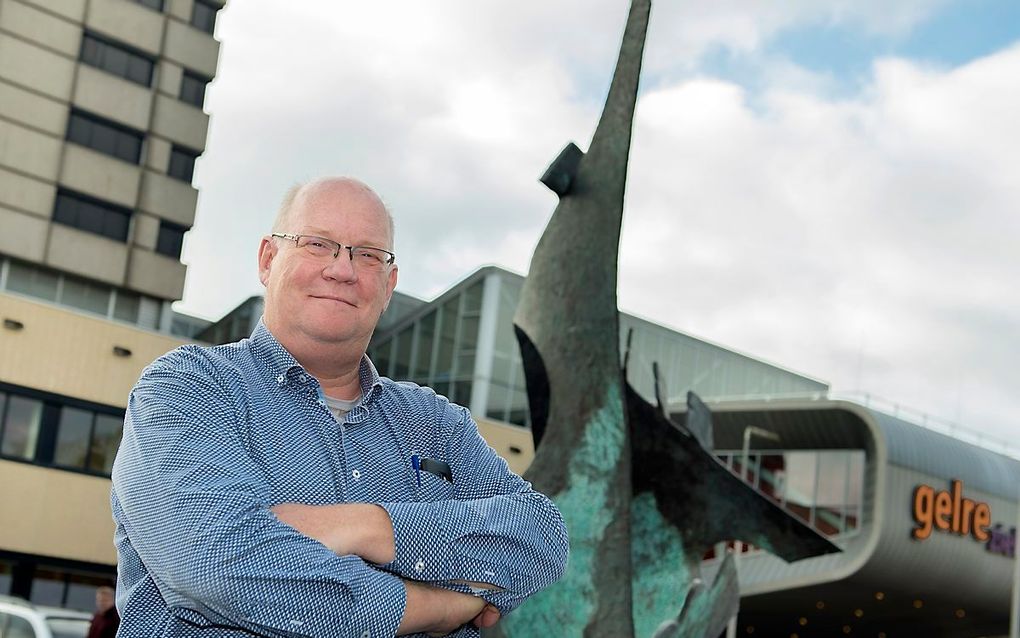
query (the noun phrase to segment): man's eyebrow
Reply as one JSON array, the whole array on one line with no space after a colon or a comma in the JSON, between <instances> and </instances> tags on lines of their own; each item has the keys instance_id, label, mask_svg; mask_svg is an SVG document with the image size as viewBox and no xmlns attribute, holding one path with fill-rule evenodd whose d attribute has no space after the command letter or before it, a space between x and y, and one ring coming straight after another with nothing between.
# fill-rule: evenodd
<instances>
[{"instance_id":1,"label":"man's eyebrow","mask_svg":"<svg viewBox=\"0 0 1020 638\"><path fill-rule=\"evenodd\" d=\"M312 235L330 239L339 243L345 244L335 237L331 231L314 227L306 227L301 230L299 234ZM377 240L366 239L357 241L353 241L350 245L361 246L372 246L381 247L386 243L382 237Z\"/></svg>"}]
</instances>

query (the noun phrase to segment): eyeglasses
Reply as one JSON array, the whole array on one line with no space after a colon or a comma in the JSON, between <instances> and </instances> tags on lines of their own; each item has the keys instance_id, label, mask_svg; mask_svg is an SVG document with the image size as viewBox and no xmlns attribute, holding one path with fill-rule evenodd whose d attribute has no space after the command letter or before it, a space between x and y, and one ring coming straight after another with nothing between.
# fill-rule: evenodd
<instances>
[{"instance_id":1,"label":"eyeglasses","mask_svg":"<svg viewBox=\"0 0 1020 638\"><path fill-rule=\"evenodd\" d=\"M387 250L375 247L357 246L347 246L331 240L317 236L282 233L271 233L272 237L294 241L297 247L304 250L309 256L322 260L337 258L341 250L347 249L351 261L357 268L369 271L380 271L395 261L395 254Z\"/></svg>"}]
</instances>

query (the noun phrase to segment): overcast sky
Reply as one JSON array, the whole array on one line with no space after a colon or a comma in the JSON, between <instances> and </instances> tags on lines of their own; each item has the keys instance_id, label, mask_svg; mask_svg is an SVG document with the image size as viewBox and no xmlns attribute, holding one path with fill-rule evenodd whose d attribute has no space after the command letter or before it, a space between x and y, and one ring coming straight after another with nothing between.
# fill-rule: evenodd
<instances>
[{"instance_id":1,"label":"overcast sky","mask_svg":"<svg viewBox=\"0 0 1020 638\"><path fill-rule=\"evenodd\" d=\"M866 392L997 437L1014 439L1020 430L1020 299L1016 291L1020 269L1020 4L1014 0L950 2L931 0L807 0L784 2L659 0L653 7L634 131L621 252L620 309L831 383L835 392ZM261 289L256 276L255 251L287 186L325 173L359 176L377 189L396 215L400 290L429 300L482 265L495 264L523 273L557 199L536 179L569 139L586 149L608 87L629 4L620 0L372 2L233 0L219 16L220 64L204 105L211 118L207 148L194 179L201 192L194 229L187 236L183 259L190 267L181 311L215 319Z\"/></svg>"}]
</instances>

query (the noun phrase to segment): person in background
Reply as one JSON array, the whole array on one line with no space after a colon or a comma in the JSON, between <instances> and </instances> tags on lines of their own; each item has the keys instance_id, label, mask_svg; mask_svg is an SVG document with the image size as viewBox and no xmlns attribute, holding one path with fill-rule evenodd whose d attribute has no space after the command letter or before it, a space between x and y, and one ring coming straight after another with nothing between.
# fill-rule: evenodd
<instances>
[{"instance_id":1,"label":"person in background","mask_svg":"<svg viewBox=\"0 0 1020 638\"><path fill-rule=\"evenodd\" d=\"M97 588L95 595L96 611L91 621L87 638L115 638L120 623L120 619L115 604L115 590L107 585Z\"/></svg>"}]
</instances>

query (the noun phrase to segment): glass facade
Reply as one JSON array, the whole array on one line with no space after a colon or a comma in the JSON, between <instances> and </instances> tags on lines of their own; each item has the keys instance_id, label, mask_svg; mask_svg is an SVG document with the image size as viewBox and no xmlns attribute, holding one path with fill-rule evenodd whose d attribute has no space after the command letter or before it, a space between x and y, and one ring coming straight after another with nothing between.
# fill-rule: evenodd
<instances>
[{"instance_id":1,"label":"glass facade","mask_svg":"<svg viewBox=\"0 0 1020 638\"><path fill-rule=\"evenodd\" d=\"M382 374L397 380L408 380L429 386L478 415L506 423L529 426L529 418L524 373L512 322L525 278L499 268L489 267L477 271L434 301L406 309L391 309L385 314L368 352ZM655 400L652 362L659 362L667 397L680 403L690 389L704 397L822 395L828 390L825 384L621 312L620 317L621 345L625 347L628 333L633 330L628 380L647 400Z\"/></svg>"}]
</instances>

